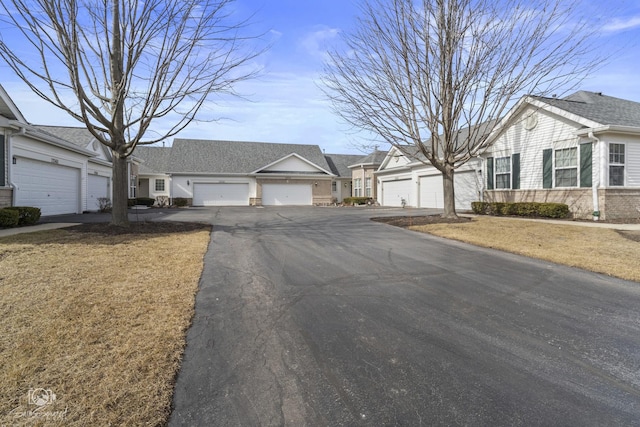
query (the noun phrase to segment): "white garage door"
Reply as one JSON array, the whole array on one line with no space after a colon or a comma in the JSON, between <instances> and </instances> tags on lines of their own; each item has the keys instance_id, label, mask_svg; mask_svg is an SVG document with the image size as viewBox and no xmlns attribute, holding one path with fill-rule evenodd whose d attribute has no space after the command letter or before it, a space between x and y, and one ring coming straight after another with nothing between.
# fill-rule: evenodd
<instances>
[{"instance_id":1,"label":"white garage door","mask_svg":"<svg viewBox=\"0 0 640 427\"><path fill-rule=\"evenodd\" d=\"M109 179L110 178L96 175L88 175L88 186L87 209L89 211L97 211L100 207L98 201L99 198L110 198L109 191Z\"/></svg>"},{"instance_id":2,"label":"white garage door","mask_svg":"<svg viewBox=\"0 0 640 427\"><path fill-rule=\"evenodd\" d=\"M72 213L78 213L80 209L80 169L18 157L14 168L13 179L16 186L16 206L31 206L40 208L42 216Z\"/></svg>"},{"instance_id":3,"label":"white garage door","mask_svg":"<svg viewBox=\"0 0 640 427\"><path fill-rule=\"evenodd\" d=\"M444 207L443 184L442 175L436 175L428 176L419 178L420 192L420 207L427 208L436 208L441 209Z\"/></svg>"},{"instance_id":4,"label":"white garage door","mask_svg":"<svg viewBox=\"0 0 640 427\"><path fill-rule=\"evenodd\" d=\"M474 171L467 171L463 172L455 172L454 179L456 202L456 209L460 211L470 211L472 202L480 200L478 192L479 188L479 182L477 178L477 173Z\"/></svg>"},{"instance_id":5,"label":"white garage door","mask_svg":"<svg viewBox=\"0 0 640 427\"><path fill-rule=\"evenodd\" d=\"M402 206L402 200L404 199L406 203L406 206L413 206L414 202L411 197L412 191L411 179L407 179L403 180L391 181L382 182L382 206L395 206L397 207Z\"/></svg>"},{"instance_id":6,"label":"white garage door","mask_svg":"<svg viewBox=\"0 0 640 427\"><path fill-rule=\"evenodd\" d=\"M311 184L262 184L262 204L266 206L281 205L312 205L312 188Z\"/></svg>"},{"instance_id":7,"label":"white garage door","mask_svg":"<svg viewBox=\"0 0 640 427\"><path fill-rule=\"evenodd\" d=\"M195 183L193 193L193 206L245 206L249 205L249 183Z\"/></svg>"}]
</instances>

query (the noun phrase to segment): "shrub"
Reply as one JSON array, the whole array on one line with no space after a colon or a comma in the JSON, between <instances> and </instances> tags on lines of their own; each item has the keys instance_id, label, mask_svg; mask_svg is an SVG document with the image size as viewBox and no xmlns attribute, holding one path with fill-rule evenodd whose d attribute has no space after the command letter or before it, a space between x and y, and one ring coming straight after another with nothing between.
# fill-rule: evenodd
<instances>
[{"instance_id":1,"label":"shrub","mask_svg":"<svg viewBox=\"0 0 640 427\"><path fill-rule=\"evenodd\" d=\"M110 198L105 197L101 197L97 199L99 210L101 212L107 212L111 211L112 206Z\"/></svg>"},{"instance_id":2,"label":"shrub","mask_svg":"<svg viewBox=\"0 0 640 427\"><path fill-rule=\"evenodd\" d=\"M343 199L343 203L347 205L357 205L373 203L373 199L370 197L347 197Z\"/></svg>"},{"instance_id":3,"label":"shrub","mask_svg":"<svg viewBox=\"0 0 640 427\"><path fill-rule=\"evenodd\" d=\"M149 207L153 206L155 202L155 200L154 198L144 197L139 197L135 199L135 204L139 205L143 205Z\"/></svg>"},{"instance_id":4,"label":"shrub","mask_svg":"<svg viewBox=\"0 0 640 427\"><path fill-rule=\"evenodd\" d=\"M173 201L175 206L180 207L184 207L188 206L188 199L184 198L174 198Z\"/></svg>"},{"instance_id":5,"label":"shrub","mask_svg":"<svg viewBox=\"0 0 640 427\"><path fill-rule=\"evenodd\" d=\"M0 228L7 228L16 227L19 222L19 214L17 210L2 208L4 209L0 209Z\"/></svg>"},{"instance_id":6,"label":"shrub","mask_svg":"<svg viewBox=\"0 0 640 427\"><path fill-rule=\"evenodd\" d=\"M127 203L128 205L128 207L132 207L136 205L136 199L134 198L129 198Z\"/></svg>"},{"instance_id":7,"label":"shrub","mask_svg":"<svg viewBox=\"0 0 640 427\"><path fill-rule=\"evenodd\" d=\"M156 199L156 203L158 207L165 207L169 205L169 197L167 196L157 196Z\"/></svg>"},{"instance_id":8,"label":"shrub","mask_svg":"<svg viewBox=\"0 0 640 427\"><path fill-rule=\"evenodd\" d=\"M40 208L34 207L16 206L4 208L6 209L13 210L18 212L19 219L18 226L27 226L36 224L39 220L41 216L41 212Z\"/></svg>"},{"instance_id":9,"label":"shrub","mask_svg":"<svg viewBox=\"0 0 640 427\"><path fill-rule=\"evenodd\" d=\"M570 214L568 205L559 203L549 203L527 202L512 203L498 202L472 202L472 209L474 213L480 215L509 216L535 217L552 218L567 218Z\"/></svg>"}]
</instances>

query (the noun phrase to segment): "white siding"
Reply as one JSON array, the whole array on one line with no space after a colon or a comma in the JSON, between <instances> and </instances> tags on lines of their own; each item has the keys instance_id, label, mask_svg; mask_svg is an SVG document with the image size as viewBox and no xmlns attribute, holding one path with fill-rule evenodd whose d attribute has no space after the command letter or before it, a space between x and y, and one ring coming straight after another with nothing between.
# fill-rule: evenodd
<instances>
[{"instance_id":1,"label":"white siding","mask_svg":"<svg viewBox=\"0 0 640 427\"><path fill-rule=\"evenodd\" d=\"M577 146L579 138L574 133L580 126L566 119L543 110L534 111L532 107L525 110L511 126L502 133L483 157L502 157L517 153L521 153L520 176L520 189L539 189L543 187L542 178L542 153L544 149L555 148L566 145ZM523 124L524 117L532 113L538 114L537 126L530 130L526 130Z\"/></svg>"},{"instance_id":2,"label":"white siding","mask_svg":"<svg viewBox=\"0 0 640 427\"><path fill-rule=\"evenodd\" d=\"M275 171L298 172L318 172L319 169L295 156L291 156L275 163L267 168L263 169L265 171Z\"/></svg>"}]
</instances>

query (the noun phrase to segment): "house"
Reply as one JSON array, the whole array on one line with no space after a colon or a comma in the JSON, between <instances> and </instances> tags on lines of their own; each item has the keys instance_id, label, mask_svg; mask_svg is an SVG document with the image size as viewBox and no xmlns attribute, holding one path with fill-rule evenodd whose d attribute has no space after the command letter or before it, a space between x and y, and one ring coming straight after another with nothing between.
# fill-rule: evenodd
<instances>
[{"instance_id":1,"label":"house","mask_svg":"<svg viewBox=\"0 0 640 427\"><path fill-rule=\"evenodd\" d=\"M339 203L343 202L344 198L352 196L352 172L349 165L355 164L363 158L361 155L328 154L325 157L332 173L337 176L332 180L332 197L335 202Z\"/></svg>"},{"instance_id":2,"label":"house","mask_svg":"<svg viewBox=\"0 0 640 427\"><path fill-rule=\"evenodd\" d=\"M579 91L565 98L524 97L503 119L491 137L492 145L482 156L485 170L484 200L518 202L528 201L566 203L576 218L589 218L593 215L608 220L640 217L640 103L612 97L593 92Z\"/></svg>"},{"instance_id":3,"label":"house","mask_svg":"<svg viewBox=\"0 0 640 427\"><path fill-rule=\"evenodd\" d=\"M104 150L89 139L81 142L68 135L73 143L58 133L66 130L35 126L28 123L20 111L0 85L0 206L31 206L40 208L43 216L70 213L79 213L96 208L96 198L109 193L110 170L108 157ZM95 179L88 176L99 177Z\"/></svg>"},{"instance_id":4,"label":"house","mask_svg":"<svg viewBox=\"0 0 640 427\"><path fill-rule=\"evenodd\" d=\"M497 125L489 138L490 146L481 154L456 170L454 177L456 208L462 211L469 210L473 201L520 202L555 202L567 204L575 218L591 218L594 213L598 218L611 220L640 217L640 103L607 96L600 93L580 91L565 98L524 96ZM384 206L400 206L404 203L408 206L443 208L442 175L413 147L393 147L375 174L381 190L377 199Z\"/></svg>"},{"instance_id":5,"label":"house","mask_svg":"<svg viewBox=\"0 0 640 427\"><path fill-rule=\"evenodd\" d=\"M318 145L286 144L187 139L175 139L171 147L138 147L136 153L142 160L138 178L142 189L147 179L157 193L163 184L156 185L163 180L171 198L185 198L193 206L301 205L324 205L332 203L332 182L336 177Z\"/></svg>"},{"instance_id":6,"label":"house","mask_svg":"<svg viewBox=\"0 0 640 427\"><path fill-rule=\"evenodd\" d=\"M379 168L388 153L387 151L376 150L370 154L357 160L357 161L349 165L353 186L352 197L370 197L376 200L377 194L377 181L374 176L374 172Z\"/></svg>"},{"instance_id":7,"label":"house","mask_svg":"<svg viewBox=\"0 0 640 427\"><path fill-rule=\"evenodd\" d=\"M374 175L378 186L377 201L383 206L401 206L442 209L444 205L442 173L428 162L422 153L412 146L401 147L395 146L389 151ZM479 159L474 159L457 170L454 176L455 198L457 210L462 211L471 211L471 203L480 200L483 186L482 185L481 164Z\"/></svg>"}]
</instances>

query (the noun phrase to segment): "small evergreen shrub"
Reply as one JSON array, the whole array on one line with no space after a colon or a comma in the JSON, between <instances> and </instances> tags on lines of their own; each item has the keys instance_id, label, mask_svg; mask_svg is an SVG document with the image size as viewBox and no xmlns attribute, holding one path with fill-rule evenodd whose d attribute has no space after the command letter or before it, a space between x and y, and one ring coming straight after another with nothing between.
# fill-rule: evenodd
<instances>
[{"instance_id":1,"label":"small evergreen shrub","mask_svg":"<svg viewBox=\"0 0 640 427\"><path fill-rule=\"evenodd\" d=\"M570 213L568 205L560 203L519 202L517 203L495 202L472 202L471 206L474 214L481 215L506 216L536 217L549 218L566 218L570 216Z\"/></svg>"},{"instance_id":2,"label":"small evergreen shrub","mask_svg":"<svg viewBox=\"0 0 640 427\"><path fill-rule=\"evenodd\" d=\"M13 206L5 208L5 209L17 211L19 219L18 226L27 226L36 224L39 220L41 216L41 212L40 208L35 207L17 206Z\"/></svg>"},{"instance_id":3,"label":"small evergreen shrub","mask_svg":"<svg viewBox=\"0 0 640 427\"><path fill-rule=\"evenodd\" d=\"M127 202L128 206L128 207L132 207L136 205L136 199L134 198L129 198Z\"/></svg>"},{"instance_id":4,"label":"small evergreen shrub","mask_svg":"<svg viewBox=\"0 0 640 427\"><path fill-rule=\"evenodd\" d=\"M4 208L0 210L0 228L10 228L18 226L19 220L19 211L10 209Z\"/></svg>"},{"instance_id":5,"label":"small evergreen shrub","mask_svg":"<svg viewBox=\"0 0 640 427\"><path fill-rule=\"evenodd\" d=\"M155 202L155 199L153 198L143 197L139 197L135 199L135 204L138 205L143 205L149 207L153 206Z\"/></svg>"},{"instance_id":6,"label":"small evergreen shrub","mask_svg":"<svg viewBox=\"0 0 640 427\"><path fill-rule=\"evenodd\" d=\"M173 201L174 205L178 207L184 207L188 206L188 199L184 198L174 198Z\"/></svg>"}]
</instances>

